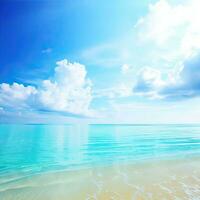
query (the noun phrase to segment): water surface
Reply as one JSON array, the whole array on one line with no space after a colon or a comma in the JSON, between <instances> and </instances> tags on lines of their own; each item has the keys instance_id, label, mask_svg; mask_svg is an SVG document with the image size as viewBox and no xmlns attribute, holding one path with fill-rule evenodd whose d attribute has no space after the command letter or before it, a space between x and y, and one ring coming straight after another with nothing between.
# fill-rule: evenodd
<instances>
[{"instance_id":1,"label":"water surface","mask_svg":"<svg viewBox=\"0 0 200 200\"><path fill-rule=\"evenodd\" d=\"M199 180L198 165L200 162L195 163L200 157L200 126L196 125L0 125L0 194L6 199L27 199L25 188L37 185L43 185L40 189L41 196L33 196L32 199L50 199L50 197L45 197L44 186L50 183L54 184L55 179L60 180L59 187L53 187L55 192L61 190L64 186L60 183L70 180L76 179L76 185L80 184L84 182L90 185L89 180L95 180L96 173L96 169L101 169L98 175L107 177L110 181L110 187L115 185L116 181L112 181L113 177L121 177L121 181L127 187L124 176L131 176L138 171L139 168L133 166L141 162L145 165L143 165L141 174L146 174L145 170L151 169L150 174L156 174L155 169L157 165L157 171L168 169L168 163L174 163L172 169L179 169L172 173L165 173L165 179L176 176L180 178L184 175L178 172L189 172L186 177ZM200 187L199 182L195 183L192 180L190 186L195 185L197 192ZM181 199L188 198L186 193L182 192ZM95 199L110 199L112 195L104 198L99 197ZM179 180L180 188L186 183ZM109 175L108 171L115 171L112 177ZM62 198L66 200L66 188ZM86 199L90 195L86 195L80 199ZM137 193L132 189L130 194ZM95 176L91 176L91 172L95 172ZM148 182L149 181L143 181L143 186ZM135 174L133 180L138 179ZM163 161L165 164L158 167ZM81 176L76 176L78 171ZM89 194L89 189L84 192ZM155 167L149 168L150 164ZM122 169L126 169L124 173ZM143 192L144 196L147 193ZM178 165L176 163L183 163ZM61 175L58 173L65 173ZM84 188L82 184L81 188ZM75 198L73 200L79 199Z\"/></svg>"}]
</instances>

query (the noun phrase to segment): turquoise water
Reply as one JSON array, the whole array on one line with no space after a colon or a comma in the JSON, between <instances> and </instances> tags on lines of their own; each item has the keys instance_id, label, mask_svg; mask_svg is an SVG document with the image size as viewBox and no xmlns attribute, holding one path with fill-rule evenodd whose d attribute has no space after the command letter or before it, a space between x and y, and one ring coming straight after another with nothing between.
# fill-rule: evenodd
<instances>
[{"instance_id":1,"label":"turquoise water","mask_svg":"<svg viewBox=\"0 0 200 200\"><path fill-rule=\"evenodd\" d=\"M160 159L193 156L200 156L200 126L174 125L88 125L4 125L0 125L0 176L7 176L10 174L18 172L25 172L30 174L38 173L50 170L62 170L74 168L88 167L96 165L104 165L117 162L124 162L153 159Z\"/></svg>"}]
</instances>

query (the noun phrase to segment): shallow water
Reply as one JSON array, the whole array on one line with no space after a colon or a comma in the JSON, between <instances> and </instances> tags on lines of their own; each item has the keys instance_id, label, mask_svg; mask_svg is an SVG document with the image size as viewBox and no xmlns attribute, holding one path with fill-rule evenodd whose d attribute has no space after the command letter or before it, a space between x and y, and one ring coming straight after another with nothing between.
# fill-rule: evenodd
<instances>
[{"instance_id":1,"label":"shallow water","mask_svg":"<svg viewBox=\"0 0 200 200\"><path fill-rule=\"evenodd\" d=\"M92 199L123 199L182 199L200 199L200 126L174 125L83 125L0 125L0 199L22 200L29 199L45 200L48 199L67 199L71 200Z\"/></svg>"}]
</instances>

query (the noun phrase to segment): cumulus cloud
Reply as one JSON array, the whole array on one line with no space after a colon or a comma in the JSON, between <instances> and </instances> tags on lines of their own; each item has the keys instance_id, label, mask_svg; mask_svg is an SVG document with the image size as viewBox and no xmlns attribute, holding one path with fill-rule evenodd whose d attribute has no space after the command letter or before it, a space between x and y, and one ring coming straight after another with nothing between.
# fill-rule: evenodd
<instances>
[{"instance_id":1,"label":"cumulus cloud","mask_svg":"<svg viewBox=\"0 0 200 200\"><path fill-rule=\"evenodd\" d=\"M149 67L146 67L139 71L137 79L137 82L134 89L137 93L137 91L143 92L147 92L150 91L154 89L158 89L162 87L164 85L164 81L161 78L161 73L160 71Z\"/></svg>"},{"instance_id":2,"label":"cumulus cloud","mask_svg":"<svg viewBox=\"0 0 200 200\"><path fill-rule=\"evenodd\" d=\"M141 70L138 76L138 78L135 84L133 89L135 93L135 94L148 95L151 97L156 97L168 99L179 99L195 97L200 95L200 55L198 54L186 60L179 68L176 73L172 72L169 73L165 79L163 74L163 77L162 74L159 70L157 70L150 68L145 68Z\"/></svg>"},{"instance_id":3,"label":"cumulus cloud","mask_svg":"<svg viewBox=\"0 0 200 200\"><path fill-rule=\"evenodd\" d=\"M150 5L148 14L140 19L135 26L138 38L141 44L143 44L149 47L150 55L149 59L156 60L157 68L145 67L139 71L133 90L135 94L147 96L152 98L173 99L181 99L194 97L200 95L200 25L199 21L200 15L199 9L200 5L200 0L187 0L179 3L166 0L159 0L154 4Z\"/></svg>"},{"instance_id":4,"label":"cumulus cloud","mask_svg":"<svg viewBox=\"0 0 200 200\"><path fill-rule=\"evenodd\" d=\"M200 25L199 21L200 15L199 10L200 4L200 0L187 0L182 2L178 4L173 3L166 0L159 0L156 4L150 5L149 9L149 13L138 21L136 26L138 33L139 39L143 42L151 42L151 45L155 45L154 47L160 52L160 56L162 56L170 60L182 58L186 58L191 55L200 48ZM162 55L161 49L164 53Z\"/></svg>"},{"instance_id":5,"label":"cumulus cloud","mask_svg":"<svg viewBox=\"0 0 200 200\"><path fill-rule=\"evenodd\" d=\"M1 85L0 83L0 104L2 107L10 108L14 108L18 109L26 107L28 107L28 102L29 102L31 98L37 94L37 90L35 87L31 86L25 86L22 84L14 83L11 85L10 85L6 83L2 83Z\"/></svg>"},{"instance_id":6,"label":"cumulus cloud","mask_svg":"<svg viewBox=\"0 0 200 200\"><path fill-rule=\"evenodd\" d=\"M0 84L0 107L8 109L27 109L51 111L60 112L64 112L76 114L89 115L89 106L92 99L91 83L90 80L86 78L87 73L84 65L77 63L70 63L66 59L55 63L58 65L56 66L54 76L48 79L43 81L42 84L36 87L30 86L25 86L22 84L14 83L11 85L4 83Z\"/></svg>"},{"instance_id":7,"label":"cumulus cloud","mask_svg":"<svg viewBox=\"0 0 200 200\"><path fill-rule=\"evenodd\" d=\"M40 102L45 109L59 111L64 111L78 114L83 113L88 113L88 108L92 99L91 88L91 83L89 79L86 79L86 73L85 66L78 63L70 63L66 60L61 61L57 62L57 66L55 69L55 74L52 80L44 80L40 89L38 93L38 97Z\"/></svg>"}]
</instances>

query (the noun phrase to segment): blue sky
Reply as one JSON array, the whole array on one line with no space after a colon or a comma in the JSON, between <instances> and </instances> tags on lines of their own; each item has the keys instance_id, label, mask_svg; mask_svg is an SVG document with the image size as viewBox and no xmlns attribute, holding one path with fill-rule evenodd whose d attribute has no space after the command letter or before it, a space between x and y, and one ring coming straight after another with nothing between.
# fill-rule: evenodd
<instances>
[{"instance_id":1,"label":"blue sky","mask_svg":"<svg viewBox=\"0 0 200 200\"><path fill-rule=\"evenodd\" d=\"M35 1L1 1L0 14L0 121L13 123L69 123L73 122L94 123L200 123L199 97L200 93L200 28L198 8L200 4L198 0L145 0L141 1L119 0L101 1L97 0Z\"/></svg>"}]
</instances>

